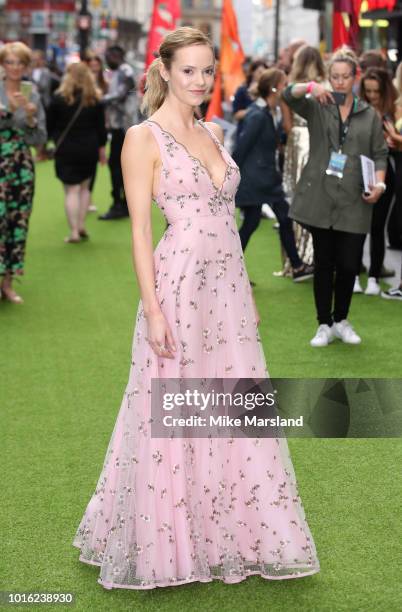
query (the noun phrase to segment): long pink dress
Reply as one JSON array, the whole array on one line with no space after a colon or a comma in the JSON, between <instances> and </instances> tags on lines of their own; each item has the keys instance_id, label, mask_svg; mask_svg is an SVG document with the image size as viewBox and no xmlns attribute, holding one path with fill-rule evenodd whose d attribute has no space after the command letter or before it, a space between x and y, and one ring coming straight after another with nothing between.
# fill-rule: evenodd
<instances>
[{"instance_id":1,"label":"long pink dress","mask_svg":"<svg viewBox=\"0 0 402 612\"><path fill-rule=\"evenodd\" d=\"M319 571L319 562L300 498L286 440L282 438L152 438L150 432L151 378L265 378L268 374L254 314L251 292L234 215L234 197L239 181L238 167L207 125L201 123L214 141L227 165L223 185L216 186L204 165L153 120L144 122L152 132L160 148L162 169L157 203L170 223L154 253L156 289L160 304L175 337L178 352L173 360L157 358L146 341L147 326L141 302L137 314L129 379L96 489L86 509L73 542L80 550L80 560L100 567L99 583L106 588L144 589L220 579L227 583L237 583L253 573L268 579L284 579L310 575Z\"/></svg>"}]
</instances>

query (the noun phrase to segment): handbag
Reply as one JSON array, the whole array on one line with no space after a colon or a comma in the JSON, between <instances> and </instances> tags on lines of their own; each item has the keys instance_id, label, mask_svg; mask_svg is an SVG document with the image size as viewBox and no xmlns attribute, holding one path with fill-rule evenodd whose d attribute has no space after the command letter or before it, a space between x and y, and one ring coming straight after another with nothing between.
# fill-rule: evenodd
<instances>
[{"instance_id":1,"label":"handbag","mask_svg":"<svg viewBox=\"0 0 402 612\"><path fill-rule=\"evenodd\" d=\"M84 106L82 99L73 116L55 144L55 148L51 152L52 159L54 158L61 145L70 131L72 127L78 118Z\"/></svg>"}]
</instances>

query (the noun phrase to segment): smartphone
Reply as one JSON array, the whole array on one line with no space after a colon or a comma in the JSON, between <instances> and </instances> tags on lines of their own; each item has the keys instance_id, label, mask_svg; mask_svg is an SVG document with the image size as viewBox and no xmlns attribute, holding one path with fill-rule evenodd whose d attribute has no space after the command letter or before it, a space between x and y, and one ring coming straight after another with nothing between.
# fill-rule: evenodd
<instances>
[{"instance_id":1,"label":"smartphone","mask_svg":"<svg viewBox=\"0 0 402 612\"><path fill-rule=\"evenodd\" d=\"M339 105L344 105L346 98L346 93L332 91L330 92L334 100L334 104Z\"/></svg>"},{"instance_id":2,"label":"smartphone","mask_svg":"<svg viewBox=\"0 0 402 612\"><path fill-rule=\"evenodd\" d=\"M31 97L32 91L32 82L28 81L22 81L21 84L21 94L29 101Z\"/></svg>"}]
</instances>

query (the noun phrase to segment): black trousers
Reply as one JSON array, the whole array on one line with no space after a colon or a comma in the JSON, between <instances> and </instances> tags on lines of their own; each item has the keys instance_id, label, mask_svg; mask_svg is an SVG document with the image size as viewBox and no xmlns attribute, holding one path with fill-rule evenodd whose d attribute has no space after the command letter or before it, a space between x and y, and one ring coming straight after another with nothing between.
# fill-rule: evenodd
<instances>
[{"instance_id":1,"label":"black trousers","mask_svg":"<svg viewBox=\"0 0 402 612\"><path fill-rule=\"evenodd\" d=\"M365 236L366 235L335 230L331 228L327 229L310 227L313 239L314 253L314 294L318 323L332 325L333 321L338 322L347 318L352 297L355 276L359 273Z\"/></svg>"},{"instance_id":2,"label":"black trousers","mask_svg":"<svg viewBox=\"0 0 402 612\"><path fill-rule=\"evenodd\" d=\"M394 194L395 174L393 168L388 162L386 178L386 190L379 200L374 204L370 235L370 261L369 276L378 279L380 275L382 266L384 261L385 251L385 225L393 198Z\"/></svg>"},{"instance_id":3,"label":"black trousers","mask_svg":"<svg viewBox=\"0 0 402 612\"><path fill-rule=\"evenodd\" d=\"M303 263L298 254L295 241L292 222L288 215L289 210L289 206L285 199L275 204L269 204L276 215L279 225L279 233L281 242L286 253L290 260L292 267L296 268L300 267ZM261 218L261 213L262 205L257 206L248 206L243 208L244 217L243 222L239 230L240 240L244 251L252 234L255 232L259 225Z\"/></svg>"},{"instance_id":4,"label":"black trousers","mask_svg":"<svg viewBox=\"0 0 402 612\"><path fill-rule=\"evenodd\" d=\"M125 135L125 130L112 129L111 132L111 136L110 153L108 163L111 175L113 206L122 206L127 208L127 205L124 191L123 180L120 157Z\"/></svg>"},{"instance_id":5,"label":"black trousers","mask_svg":"<svg viewBox=\"0 0 402 612\"><path fill-rule=\"evenodd\" d=\"M395 185L394 189L395 193L395 198L387 226L387 231L390 245L397 248L401 248L402 242L402 151L393 153L393 158L395 162Z\"/></svg>"}]
</instances>

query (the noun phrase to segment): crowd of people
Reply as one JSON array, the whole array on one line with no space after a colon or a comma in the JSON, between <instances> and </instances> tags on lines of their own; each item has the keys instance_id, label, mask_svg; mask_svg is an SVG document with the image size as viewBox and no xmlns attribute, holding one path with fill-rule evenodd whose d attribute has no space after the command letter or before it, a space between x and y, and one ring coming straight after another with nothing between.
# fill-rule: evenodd
<instances>
[{"instance_id":1,"label":"crowd of people","mask_svg":"<svg viewBox=\"0 0 402 612\"><path fill-rule=\"evenodd\" d=\"M383 267L386 247L400 250L402 246L402 63L393 71L380 51L368 51L357 57L349 48L342 49L323 59L318 50L302 41L296 41L281 53L276 65L261 58L248 58L245 65L246 81L234 94L230 120L237 126L230 150L240 169L241 177L235 203L241 210L240 237L243 250L248 246L267 204L275 215L283 258L282 274L298 282L314 277L314 294L319 326L311 346L325 346L337 336L349 343L361 342L347 319L353 293L363 293L361 282L363 248L366 236L370 235L368 279L364 294L402 300L402 285L382 292L379 280L395 273ZM0 268L2 297L17 304L23 301L12 287L13 278L24 273L24 255L34 190L34 163L32 147L36 148L36 161L54 158L55 175L63 183L65 212L69 230L65 243L72 244L89 239L85 224L88 212L97 211L92 196L98 163L109 165L111 188L111 206L98 220L113 220L128 216L120 158L127 128L143 120L139 102L143 95L141 82L135 82L133 69L125 60L124 50L118 45L109 46L103 59L89 51L84 61L70 64L62 75L55 65L47 63L43 52L31 50L21 42L6 43L0 50L0 143L3 174L0 197ZM375 162L376 180L369 194L364 195L359 155L365 155ZM199 116L206 112L207 104L199 106Z\"/></svg>"},{"instance_id":2,"label":"crowd of people","mask_svg":"<svg viewBox=\"0 0 402 612\"><path fill-rule=\"evenodd\" d=\"M315 347L327 346L336 337L352 345L362 341L347 319L353 293L363 293L359 275L366 269L362 262L365 239L370 234L368 281L364 293L394 300L402 300L402 281L398 287L382 291L378 280L395 275L395 270L385 269L386 235L390 249L402 250L402 81L402 63L394 71L380 51L367 51L359 57L349 48L339 49L324 60L317 49L300 40L282 53L276 66L250 58L246 82L236 91L233 104L234 118L237 122L233 155L240 167L242 178L236 202L242 210L242 223L239 230L244 248L259 224L265 203L270 205L277 218L284 259L282 274L293 275L294 280L303 280L314 274L314 295L319 326L310 344ZM361 156L365 156L374 162L375 177L369 193L364 193ZM294 220L290 240L284 241L283 226L290 218ZM296 253L288 244L296 245Z\"/></svg>"}]
</instances>

